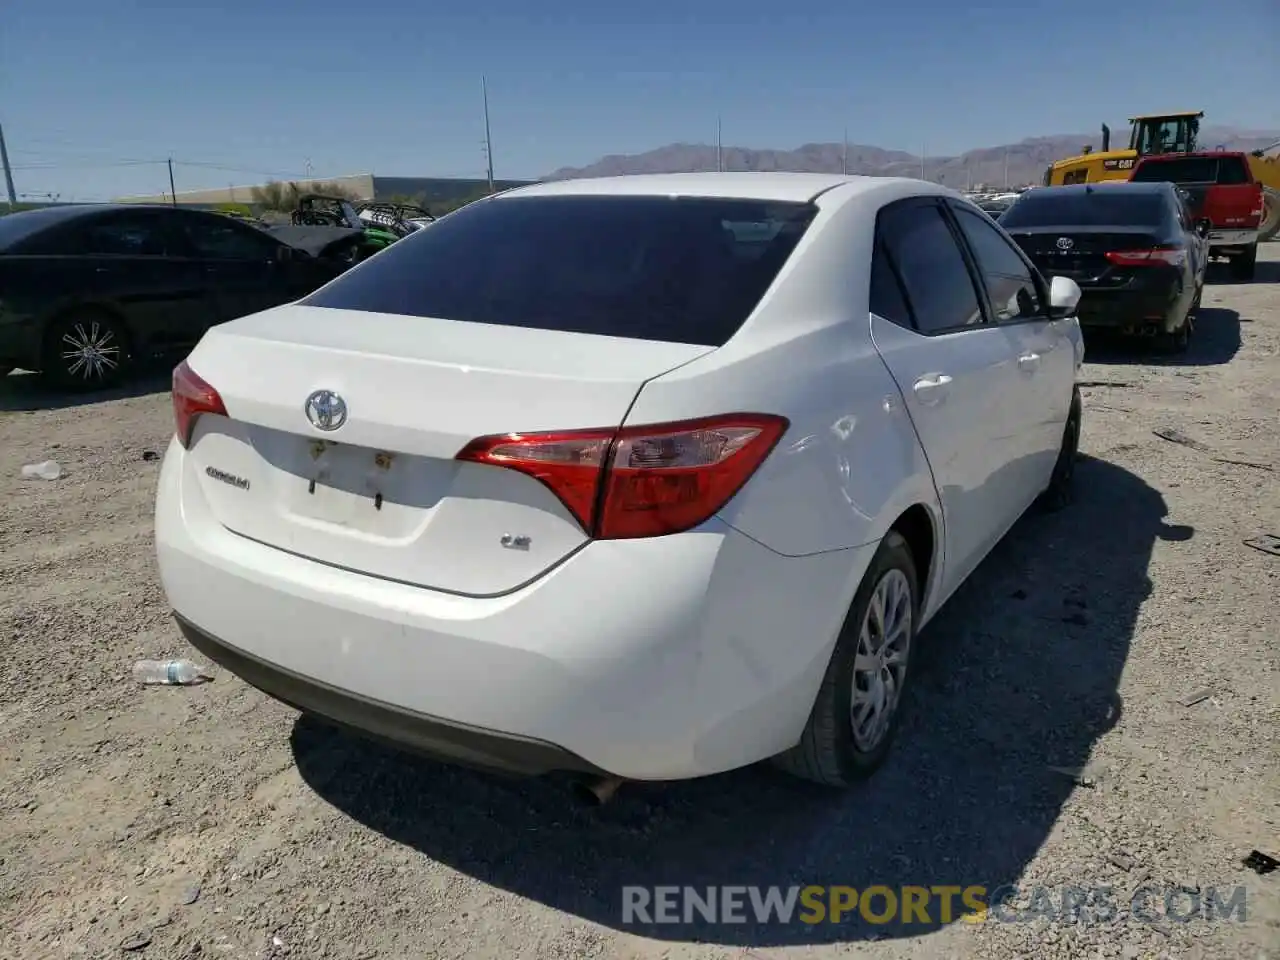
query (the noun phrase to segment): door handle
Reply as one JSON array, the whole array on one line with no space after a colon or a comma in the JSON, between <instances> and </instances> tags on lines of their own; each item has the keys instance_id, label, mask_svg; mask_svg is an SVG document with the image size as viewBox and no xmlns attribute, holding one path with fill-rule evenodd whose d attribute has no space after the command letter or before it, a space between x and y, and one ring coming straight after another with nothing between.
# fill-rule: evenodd
<instances>
[{"instance_id":1,"label":"door handle","mask_svg":"<svg viewBox=\"0 0 1280 960\"><path fill-rule=\"evenodd\" d=\"M1018 359L1019 366L1027 370L1033 370L1037 367L1040 360L1040 354L1032 352L1021 356Z\"/></svg>"},{"instance_id":2,"label":"door handle","mask_svg":"<svg viewBox=\"0 0 1280 960\"><path fill-rule=\"evenodd\" d=\"M928 374L917 379L913 386L914 393L922 403L929 404L937 403L941 398L942 389L952 382L952 377L945 374Z\"/></svg>"}]
</instances>

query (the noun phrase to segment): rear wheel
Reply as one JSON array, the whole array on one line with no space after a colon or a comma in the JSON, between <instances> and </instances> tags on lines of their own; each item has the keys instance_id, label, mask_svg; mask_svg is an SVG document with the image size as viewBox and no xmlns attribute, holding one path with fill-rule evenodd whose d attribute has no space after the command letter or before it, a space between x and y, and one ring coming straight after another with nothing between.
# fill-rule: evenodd
<instances>
[{"instance_id":1,"label":"rear wheel","mask_svg":"<svg viewBox=\"0 0 1280 960\"><path fill-rule=\"evenodd\" d=\"M1274 239L1280 232L1280 192L1271 187L1264 187L1264 216L1260 228L1260 240L1265 242Z\"/></svg>"},{"instance_id":2,"label":"rear wheel","mask_svg":"<svg viewBox=\"0 0 1280 960\"><path fill-rule=\"evenodd\" d=\"M1069 505L1073 498L1074 472L1078 455L1082 418L1082 402L1078 388L1075 387L1067 420L1064 429L1062 442L1049 484L1040 499L1041 506L1050 511L1057 511Z\"/></svg>"},{"instance_id":3,"label":"rear wheel","mask_svg":"<svg viewBox=\"0 0 1280 960\"><path fill-rule=\"evenodd\" d=\"M1257 248L1256 243L1247 248L1246 252L1232 257L1230 263L1231 272L1234 279L1240 282L1250 282L1254 279L1256 270Z\"/></svg>"},{"instance_id":4,"label":"rear wheel","mask_svg":"<svg viewBox=\"0 0 1280 960\"><path fill-rule=\"evenodd\" d=\"M129 359L128 336L124 325L111 314L94 310L84 310L70 313L53 321L47 331L41 372L45 378L63 389L88 390L104 388L119 382Z\"/></svg>"},{"instance_id":5,"label":"rear wheel","mask_svg":"<svg viewBox=\"0 0 1280 960\"><path fill-rule=\"evenodd\" d=\"M882 541L859 588L841 632L799 744L774 759L775 765L793 775L829 786L845 787L869 776L886 760L897 726L919 612L919 592L915 563L904 537L892 530Z\"/></svg>"}]
</instances>

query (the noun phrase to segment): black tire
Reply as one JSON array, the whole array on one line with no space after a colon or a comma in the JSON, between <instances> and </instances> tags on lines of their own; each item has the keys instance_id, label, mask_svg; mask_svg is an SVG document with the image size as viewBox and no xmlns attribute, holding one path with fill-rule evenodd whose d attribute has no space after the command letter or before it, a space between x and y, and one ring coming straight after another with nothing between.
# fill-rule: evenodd
<instances>
[{"instance_id":1,"label":"black tire","mask_svg":"<svg viewBox=\"0 0 1280 960\"><path fill-rule=\"evenodd\" d=\"M130 360L130 342L127 328L119 319L104 311L87 309L67 313L51 322L46 331L41 374L51 383L62 389L84 391L107 388L119 382L125 374Z\"/></svg>"},{"instance_id":2,"label":"black tire","mask_svg":"<svg viewBox=\"0 0 1280 960\"><path fill-rule=\"evenodd\" d=\"M1232 277L1238 282L1251 282L1255 279L1257 252L1256 242L1248 248L1246 253L1231 258L1230 265Z\"/></svg>"},{"instance_id":3,"label":"black tire","mask_svg":"<svg viewBox=\"0 0 1280 960\"><path fill-rule=\"evenodd\" d=\"M1179 327L1164 336L1164 346L1169 353L1177 355L1185 354L1189 349L1193 328L1193 310L1189 310Z\"/></svg>"},{"instance_id":4,"label":"black tire","mask_svg":"<svg viewBox=\"0 0 1280 960\"><path fill-rule=\"evenodd\" d=\"M1049 512L1061 510L1073 501L1075 467L1078 456L1080 434L1082 423L1082 403L1078 387L1074 389L1068 418L1064 428L1062 444L1048 485L1040 499L1041 506Z\"/></svg>"},{"instance_id":5,"label":"black tire","mask_svg":"<svg viewBox=\"0 0 1280 960\"><path fill-rule=\"evenodd\" d=\"M799 744L773 759L774 765L792 775L831 787L847 787L872 775L886 760L899 725L903 695L909 681L909 668L920 610L920 595L914 559L905 538L892 530L880 544L859 587L839 637ZM905 601L910 618L906 628L901 666L883 726L874 742L859 743L854 733L853 692L860 675L864 680L870 671L854 673L861 632L877 588L884 581L888 587L905 582L908 596Z\"/></svg>"}]
</instances>

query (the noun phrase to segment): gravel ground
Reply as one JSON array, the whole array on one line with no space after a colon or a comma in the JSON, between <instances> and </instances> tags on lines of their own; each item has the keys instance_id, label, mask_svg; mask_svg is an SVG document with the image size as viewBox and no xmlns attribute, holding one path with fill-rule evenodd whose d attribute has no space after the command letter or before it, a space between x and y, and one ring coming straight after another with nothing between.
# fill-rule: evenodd
<instances>
[{"instance_id":1,"label":"gravel ground","mask_svg":"<svg viewBox=\"0 0 1280 960\"><path fill-rule=\"evenodd\" d=\"M878 958L1143 957L1280 958L1280 871L1263 877L1240 864L1252 848L1280 856L1280 652L1276 617L1280 559L1242 543L1260 532L1280 533L1280 416L1280 243L1266 250L1257 283L1233 286L1215 272L1190 355L1163 360L1129 348L1091 346L1078 502L1065 513L1026 517L928 630L896 756L875 780L850 796L832 796L759 768L679 786L629 786L600 811L571 806L563 783L503 781L400 756L303 719L224 673L198 688L139 688L129 676L136 658L188 654L170 620L152 562L152 487L172 424L163 375L128 395L86 404L50 396L21 373L0 383L0 957L146 956L397 958L695 958L859 955ZM1074 923L1047 910L1030 922L871 924L624 925L620 910L622 884L985 885L1049 888L1032 906L1061 906L1065 887L1111 886L1122 911L1110 922ZM1246 920L1162 918L1166 890L1184 917L1216 887L1227 895L1243 885ZM21 464L54 457L66 472L55 482L20 479ZM1126 914L1132 891L1148 885L1152 917ZM1166 427L1193 445L1156 437Z\"/></svg>"}]
</instances>

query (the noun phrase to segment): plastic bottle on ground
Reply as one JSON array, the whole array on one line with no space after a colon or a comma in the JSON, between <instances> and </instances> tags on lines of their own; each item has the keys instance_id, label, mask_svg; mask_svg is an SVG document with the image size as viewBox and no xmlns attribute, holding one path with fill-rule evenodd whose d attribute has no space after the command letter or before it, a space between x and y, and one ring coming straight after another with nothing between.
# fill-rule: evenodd
<instances>
[{"instance_id":1,"label":"plastic bottle on ground","mask_svg":"<svg viewBox=\"0 0 1280 960\"><path fill-rule=\"evenodd\" d=\"M21 472L24 478L38 478L51 481L59 478L62 472L59 464L51 459L39 463L23 465Z\"/></svg>"},{"instance_id":2,"label":"plastic bottle on ground","mask_svg":"<svg viewBox=\"0 0 1280 960\"><path fill-rule=\"evenodd\" d=\"M181 685L190 685L209 678L197 664L187 660L170 660L166 661L142 660L135 664L133 671L135 679L144 684Z\"/></svg>"}]
</instances>

